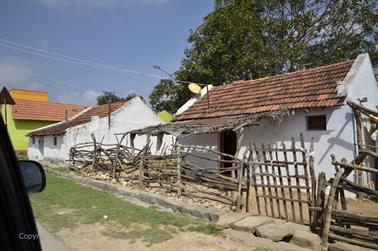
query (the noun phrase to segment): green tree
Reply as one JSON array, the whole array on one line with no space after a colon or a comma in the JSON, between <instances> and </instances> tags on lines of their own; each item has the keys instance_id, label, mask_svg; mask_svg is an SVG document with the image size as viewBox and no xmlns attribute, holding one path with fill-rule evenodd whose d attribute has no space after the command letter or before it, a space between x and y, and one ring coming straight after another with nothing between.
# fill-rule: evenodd
<instances>
[{"instance_id":1,"label":"green tree","mask_svg":"<svg viewBox=\"0 0 378 251\"><path fill-rule=\"evenodd\" d=\"M190 98L190 94L187 89L185 84L177 83L170 79L162 79L152 92L149 97L150 103L154 111L159 112L165 110L171 113L173 113L184 103Z\"/></svg>"},{"instance_id":2,"label":"green tree","mask_svg":"<svg viewBox=\"0 0 378 251\"><path fill-rule=\"evenodd\" d=\"M206 16L203 23L195 30L190 32L188 40L190 47L186 49L179 70L172 75L178 80L217 85L240 79L250 79L333 63L348 59L354 59L358 54L368 52L373 62L376 63L378 59L377 39L378 35L378 3L374 0L357 1L353 0L336 1L330 0L279 0L215 0L215 10ZM165 109L174 113L190 96L185 85L172 82L161 80L150 95L150 102L155 110Z\"/></svg>"},{"instance_id":3,"label":"green tree","mask_svg":"<svg viewBox=\"0 0 378 251\"><path fill-rule=\"evenodd\" d=\"M122 100L122 98L118 97L114 92L104 91L103 90L103 94L97 97L97 104L99 105L108 104L110 101L110 103L114 103Z\"/></svg>"},{"instance_id":4,"label":"green tree","mask_svg":"<svg viewBox=\"0 0 378 251\"><path fill-rule=\"evenodd\" d=\"M124 99L128 101L135 97L137 97L137 96L144 101L144 97L140 95L136 94L138 93L132 92L128 92L125 98Z\"/></svg>"}]
</instances>

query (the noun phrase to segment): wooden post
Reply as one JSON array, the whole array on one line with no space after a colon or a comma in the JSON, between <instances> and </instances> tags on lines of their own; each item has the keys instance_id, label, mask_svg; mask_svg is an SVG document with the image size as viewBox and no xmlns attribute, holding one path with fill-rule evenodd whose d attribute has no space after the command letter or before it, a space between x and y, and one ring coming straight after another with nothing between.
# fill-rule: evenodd
<instances>
[{"instance_id":1,"label":"wooden post","mask_svg":"<svg viewBox=\"0 0 378 251\"><path fill-rule=\"evenodd\" d=\"M178 197L181 197L181 161L180 150L180 146L177 145L177 193Z\"/></svg>"},{"instance_id":2,"label":"wooden post","mask_svg":"<svg viewBox=\"0 0 378 251\"><path fill-rule=\"evenodd\" d=\"M281 218L281 211L279 199L278 200L279 196L277 185L277 180L276 175L275 166L273 162L274 160L272 150L272 148L270 144L268 144L269 154L269 160L271 161L271 165L273 177L274 188L275 192L276 202L278 213L278 217ZM278 169L280 168L278 167L277 167ZM273 208L273 205L272 206Z\"/></svg>"},{"instance_id":3,"label":"wooden post","mask_svg":"<svg viewBox=\"0 0 378 251\"><path fill-rule=\"evenodd\" d=\"M312 201L312 205L315 205L316 203L316 190L317 192L316 183L316 178L314 168L314 138L311 138L310 150L309 163L309 168L311 179L311 185Z\"/></svg>"},{"instance_id":4,"label":"wooden post","mask_svg":"<svg viewBox=\"0 0 378 251\"><path fill-rule=\"evenodd\" d=\"M141 158L140 166L139 171L139 186L141 187L143 186L144 172L144 167L146 156L148 152L150 136L151 135L147 134L146 143L145 148L144 146L143 152Z\"/></svg>"},{"instance_id":5,"label":"wooden post","mask_svg":"<svg viewBox=\"0 0 378 251\"><path fill-rule=\"evenodd\" d=\"M147 149L146 147L147 153L150 153L150 139L151 135L149 134L147 134L146 137L146 143Z\"/></svg>"},{"instance_id":6,"label":"wooden post","mask_svg":"<svg viewBox=\"0 0 378 251\"><path fill-rule=\"evenodd\" d=\"M266 192L265 187L264 180L263 169L261 164L259 164L259 171L261 184L263 196L264 202L265 215L268 215L267 200ZM260 157L259 154L260 154L255 143L254 142L254 147L256 154L257 161L261 163ZM258 197L258 194L257 195Z\"/></svg>"},{"instance_id":7,"label":"wooden post","mask_svg":"<svg viewBox=\"0 0 378 251\"><path fill-rule=\"evenodd\" d=\"M239 168L238 169L237 175L238 173L237 179L238 183L238 187L236 199L236 211L239 212L241 211L242 198L241 197L242 185L243 169L243 165L241 161Z\"/></svg>"},{"instance_id":8,"label":"wooden post","mask_svg":"<svg viewBox=\"0 0 378 251\"><path fill-rule=\"evenodd\" d=\"M92 165L92 169L95 169L97 164L97 145L95 136L92 132L91 136L93 141L93 152L92 159L93 157Z\"/></svg>"},{"instance_id":9,"label":"wooden post","mask_svg":"<svg viewBox=\"0 0 378 251\"><path fill-rule=\"evenodd\" d=\"M357 146L358 151L357 153L357 157L361 151L362 146L363 144L362 125L361 116L361 112L355 109L353 111L354 113L356 125L356 130ZM362 171L358 170L357 169L356 176L356 182L358 185L362 185Z\"/></svg>"},{"instance_id":10,"label":"wooden post","mask_svg":"<svg viewBox=\"0 0 378 251\"><path fill-rule=\"evenodd\" d=\"M146 156L149 156L151 152L150 151L150 136L149 132L146 136L146 149L144 153L145 157L144 155L144 160L148 160L148 157ZM144 166L143 166L146 172L146 175L147 177L151 176L149 174L149 166L150 162L149 161L145 161ZM149 186L149 183L146 184Z\"/></svg>"},{"instance_id":11,"label":"wooden post","mask_svg":"<svg viewBox=\"0 0 378 251\"><path fill-rule=\"evenodd\" d=\"M323 209L324 207L325 202L326 182L325 173L323 172L321 172L318 177L318 182L316 202L315 206ZM312 219L312 229L314 229L315 230L318 225L319 221L320 219L321 221L321 212L317 212L317 210L314 215L316 216Z\"/></svg>"},{"instance_id":12,"label":"wooden post","mask_svg":"<svg viewBox=\"0 0 378 251\"><path fill-rule=\"evenodd\" d=\"M290 201L291 205L293 219L294 221L296 220L295 211L294 203L293 198L294 200L293 193L291 183L291 177L289 168L288 164L286 164L286 173L289 190ZM284 142L282 142L282 145L284 157L284 161L287 163L288 161L287 155L286 146ZM288 220L287 218L286 220Z\"/></svg>"},{"instance_id":13,"label":"wooden post","mask_svg":"<svg viewBox=\"0 0 378 251\"><path fill-rule=\"evenodd\" d=\"M269 202L271 214L272 217L275 217L274 208L273 200L272 191L271 187L269 174L270 174L268 166L269 166L266 156L266 153L264 144L263 143L261 144L262 148L262 160L264 163L264 168L266 175L267 186L268 188Z\"/></svg>"},{"instance_id":14,"label":"wooden post","mask_svg":"<svg viewBox=\"0 0 378 251\"><path fill-rule=\"evenodd\" d=\"M139 171L139 177L138 182L139 180L139 186L141 187L143 186L144 172L144 161L146 150L146 145L144 149L143 148L143 153L142 153L140 162Z\"/></svg>"},{"instance_id":15,"label":"wooden post","mask_svg":"<svg viewBox=\"0 0 378 251\"><path fill-rule=\"evenodd\" d=\"M130 139L131 153L133 160L135 156L135 151L134 140L136 135L132 133L130 133Z\"/></svg>"},{"instance_id":16,"label":"wooden post","mask_svg":"<svg viewBox=\"0 0 378 251\"><path fill-rule=\"evenodd\" d=\"M299 176L297 160L297 155L295 145L295 140L292 136L291 140L292 144L292 150L294 165L295 174L295 178L297 190L297 194L299 209L300 218L300 222L302 223L304 222L303 215L303 210L301 194L300 185L300 181L298 176Z\"/></svg>"},{"instance_id":17,"label":"wooden post","mask_svg":"<svg viewBox=\"0 0 378 251\"><path fill-rule=\"evenodd\" d=\"M246 212L250 212L250 200L251 192L250 194L251 184L251 179L252 167L251 163L252 157L252 145L250 145L249 150L249 154L247 160L248 160L247 175L247 179L246 184L247 188L246 195Z\"/></svg>"},{"instance_id":18,"label":"wooden post","mask_svg":"<svg viewBox=\"0 0 378 251\"><path fill-rule=\"evenodd\" d=\"M232 169L235 169L237 166L237 161L240 150L241 145L243 137L244 137L244 127L238 128L239 136L237 140L237 145L234 157L234 161L232 164ZM236 195L236 197L234 192L232 192L232 196L235 201L235 205L237 208L238 200L238 199L240 195ZM231 177L235 178L236 177L237 177L235 172L237 171L232 170L231 173Z\"/></svg>"},{"instance_id":19,"label":"wooden post","mask_svg":"<svg viewBox=\"0 0 378 251\"><path fill-rule=\"evenodd\" d=\"M281 166L277 165L278 171L279 182L281 186L281 195L283 199L283 203L285 216L285 220L288 221L288 215L286 199L285 191L283 185L284 185L283 180L281 168ZM278 151L276 149L275 154L277 162L279 159L278 155Z\"/></svg>"},{"instance_id":20,"label":"wooden post","mask_svg":"<svg viewBox=\"0 0 378 251\"><path fill-rule=\"evenodd\" d=\"M251 176L254 188L256 201L257 206L258 214L261 215L261 209L259 201L258 190L257 182L256 177L256 165L254 164L252 164L252 171ZM253 154L255 153L256 157L258 153L256 151L256 144L254 143L250 146L252 147L251 152L252 155L251 158L253 161Z\"/></svg>"},{"instance_id":21,"label":"wooden post","mask_svg":"<svg viewBox=\"0 0 378 251\"><path fill-rule=\"evenodd\" d=\"M310 164L311 163L307 164L307 163L307 160L305 152L304 153L305 147L304 138L303 133L300 133L300 140L302 151L302 162L306 164L303 165L304 171L305 177L306 175L305 182L306 187L307 201L308 207L313 206L314 206L313 198L309 188L309 170L307 169L311 169ZM309 216L309 220L310 224L312 222L313 214L315 212L311 212L310 210L308 210ZM310 151L311 153L309 158L312 158L312 150L314 149L311 149L313 147L311 141L310 149ZM310 170L311 181L313 181L311 172ZM313 186L313 183L311 183L311 186Z\"/></svg>"},{"instance_id":22,"label":"wooden post","mask_svg":"<svg viewBox=\"0 0 378 251\"><path fill-rule=\"evenodd\" d=\"M340 168L336 174L331 186L330 193L328 199L327 206L325 209L323 217L322 236L322 251L327 251L328 249L328 241L329 233L331 222L331 218L333 207L333 203L339 181L341 177L344 172L344 168Z\"/></svg>"}]
</instances>

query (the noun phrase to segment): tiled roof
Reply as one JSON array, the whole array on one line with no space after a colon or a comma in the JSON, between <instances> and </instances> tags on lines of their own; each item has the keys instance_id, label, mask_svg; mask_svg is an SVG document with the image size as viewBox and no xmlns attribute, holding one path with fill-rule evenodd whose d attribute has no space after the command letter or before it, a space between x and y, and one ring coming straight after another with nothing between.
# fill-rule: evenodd
<instances>
[{"instance_id":1,"label":"tiled roof","mask_svg":"<svg viewBox=\"0 0 378 251\"><path fill-rule=\"evenodd\" d=\"M60 134L64 134L65 130L68 128L83 124L91 121L92 116L99 116L100 118L104 117L108 115L109 109L108 104L104 104L106 105L101 105L90 107L85 110L81 113L69 119L68 122L63 121L43 128L31 131L27 136L47 135ZM111 103L111 113L117 110L124 105L128 101L119 101L121 102Z\"/></svg>"},{"instance_id":2,"label":"tiled roof","mask_svg":"<svg viewBox=\"0 0 378 251\"><path fill-rule=\"evenodd\" d=\"M79 105L62 103L46 102L37 101L23 100L16 99L15 102L16 104L12 106L12 113L13 119L18 120L27 120L50 121L61 121L65 119L66 109L69 118L80 112L85 108Z\"/></svg>"},{"instance_id":3,"label":"tiled roof","mask_svg":"<svg viewBox=\"0 0 378 251\"><path fill-rule=\"evenodd\" d=\"M350 60L339 63L285 74L261 78L253 80L246 80L236 81L230 84L217 86L209 91L209 107L206 96L192 105L189 109L174 118L177 121L239 115L244 115L281 110L282 109L299 109L327 107L331 107L339 104L344 98L337 95L337 83L345 78L354 61Z\"/></svg>"}]
</instances>

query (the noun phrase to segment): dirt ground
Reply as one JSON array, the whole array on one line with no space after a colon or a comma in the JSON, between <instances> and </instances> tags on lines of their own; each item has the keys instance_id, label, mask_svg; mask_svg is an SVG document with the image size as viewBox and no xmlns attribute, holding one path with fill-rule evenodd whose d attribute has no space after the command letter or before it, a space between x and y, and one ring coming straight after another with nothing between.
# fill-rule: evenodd
<instances>
[{"instance_id":1,"label":"dirt ground","mask_svg":"<svg viewBox=\"0 0 378 251\"><path fill-rule=\"evenodd\" d=\"M347 202L347 208L348 212L352 212L368 216L378 217L378 203L369 200L363 199L358 199L354 200L348 199Z\"/></svg>"},{"instance_id":2,"label":"dirt ground","mask_svg":"<svg viewBox=\"0 0 378 251\"><path fill-rule=\"evenodd\" d=\"M235 251L252 250L259 247L246 246L240 243L233 241L226 237L205 235L200 233L190 232L180 232L171 239L161 243L155 244L150 246L146 243L138 240L135 241L127 239L119 239L108 236L106 233L111 227L98 223L94 224L82 225L74 229L64 229L55 234L64 241L66 245L78 251L101 251L105 250L110 251L139 251L143 250L160 251L178 250L189 251L209 251L222 250Z\"/></svg>"}]
</instances>

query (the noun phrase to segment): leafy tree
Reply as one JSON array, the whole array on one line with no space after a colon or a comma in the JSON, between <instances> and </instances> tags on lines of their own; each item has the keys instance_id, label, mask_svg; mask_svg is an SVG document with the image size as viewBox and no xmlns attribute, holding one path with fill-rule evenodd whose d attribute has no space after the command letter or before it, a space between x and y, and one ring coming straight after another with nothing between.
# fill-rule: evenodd
<instances>
[{"instance_id":1,"label":"leafy tree","mask_svg":"<svg viewBox=\"0 0 378 251\"><path fill-rule=\"evenodd\" d=\"M132 91L131 91L127 93L125 98L124 99L128 101L132 99L133 98L138 96L140 99L144 100L144 97L140 95L139 95L136 93Z\"/></svg>"},{"instance_id":2,"label":"leafy tree","mask_svg":"<svg viewBox=\"0 0 378 251\"><path fill-rule=\"evenodd\" d=\"M177 83L170 79L162 79L152 92L149 97L153 110L158 112L165 110L173 114L184 102L190 98L190 94L187 89L185 84Z\"/></svg>"},{"instance_id":3,"label":"leafy tree","mask_svg":"<svg viewBox=\"0 0 378 251\"><path fill-rule=\"evenodd\" d=\"M103 94L97 97L97 104L99 105L108 104L110 101L110 103L114 103L122 100L123 99L117 96L116 96L114 92L104 91L103 90Z\"/></svg>"},{"instance_id":4,"label":"leafy tree","mask_svg":"<svg viewBox=\"0 0 378 251\"><path fill-rule=\"evenodd\" d=\"M353 0L336 1L330 0L235 0L215 0L215 10L205 17L203 23L195 30L190 32L188 41L191 46L187 48L179 70L173 74L176 79L200 83L217 85L231 82L238 79L250 79L333 63L348 59L354 59L358 54L368 52L373 62L377 62L378 56L377 40L378 36L378 3L374 0L357 1ZM155 110L165 109L174 113L190 96L185 85L162 79L150 95L150 102Z\"/></svg>"}]
</instances>

